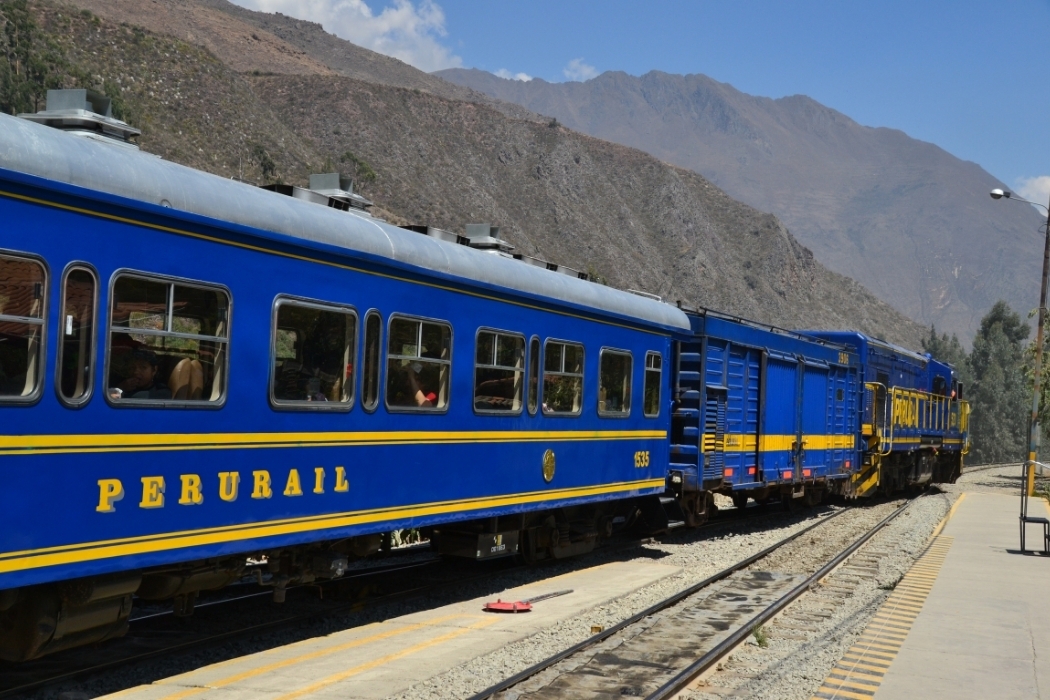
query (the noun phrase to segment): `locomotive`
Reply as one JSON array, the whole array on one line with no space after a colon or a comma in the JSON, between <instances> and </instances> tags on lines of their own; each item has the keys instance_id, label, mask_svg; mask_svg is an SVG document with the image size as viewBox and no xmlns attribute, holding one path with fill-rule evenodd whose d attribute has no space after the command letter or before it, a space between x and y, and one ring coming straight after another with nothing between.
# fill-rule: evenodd
<instances>
[{"instance_id":1,"label":"locomotive","mask_svg":"<svg viewBox=\"0 0 1050 700\"><path fill-rule=\"evenodd\" d=\"M966 449L968 408L951 366L857 333L790 332L597 284L576 270L512 253L492 226L469 226L465 236L425 226L396 227L368 213L370 204L336 173L312 177L310 188L277 185L262 189L177 165L137 150L135 129L109 116L106 98L83 90L50 92L46 111L0 120L0 411L0 660L19 661L124 634L133 600L172 600L176 614L189 615L199 592L237 582L255 566L280 602L288 585L341 576L349 560L378 552L388 532L422 528L440 553L476 558L517 555L529 561L578 555L618 530L636 525L654 532L704 522L718 492L742 506L748 499L814 503L832 494L853 497L956 478Z\"/></svg>"}]
</instances>

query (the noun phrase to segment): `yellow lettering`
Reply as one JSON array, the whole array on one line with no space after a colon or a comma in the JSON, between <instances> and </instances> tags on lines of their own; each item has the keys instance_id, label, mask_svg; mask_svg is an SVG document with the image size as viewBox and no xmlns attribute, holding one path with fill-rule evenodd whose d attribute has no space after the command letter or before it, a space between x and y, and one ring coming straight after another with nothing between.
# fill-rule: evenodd
<instances>
[{"instance_id":1,"label":"yellow lettering","mask_svg":"<svg viewBox=\"0 0 1050 700\"><path fill-rule=\"evenodd\" d=\"M101 479L97 481L99 488L99 502L96 508L97 512L107 513L115 511L114 502L122 500L124 496L124 492L122 482L118 479Z\"/></svg>"},{"instance_id":2,"label":"yellow lettering","mask_svg":"<svg viewBox=\"0 0 1050 700\"><path fill-rule=\"evenodd\" d=\"M267 499L272 497L272 492L269 472L264 470L253 471L253 486L252 499Z\"/></svg>"},{"instance_id":3,"label":"yellow lettering","mask_svg":"<svg viewBox=\"0 0 1050 700\"><path fill-rule=\"evenodd\" d=\"M181 495L179 501L179 505L195 505L203 503L202 485L199 475L193 474L185 474L180 475L181 485Z\"/></svg>"},{"instance_id":4,"label":"yellow lettering","mask_svg":"<svg viewBox=\"0 0 1050 700\"><path fill-rule=\"evenodd\" d=\"M349 492L349 484L346 478L345 468L341 466L335 467L336 478L336 482L333 490L336 492Z\"/></svg>"},{"instance_id":5,"label":"yellow lettering","mask_svg":"<svg viewBox=\"0 0 1050 700\"><path fill-rule=\"evenodd\" d=\"M324 467L317 467L314 469L315 475L315 483L313 493L318 494L323 494L324 490L323 486L325 475Z\"/></svg>"},{"instance_id":6,"label":"yellow lettering","mask_svg":"<svg viewBox=\"0 0 1050 700\"><path fill-rule=\"evenodd\" d=\"M239 472L221 472L218 474L220 483L219 494L221 500L229 502L236 501L238 496L239 480Z\"/></svg>"},{"instance_id":7,"label":"yellow lettering","mask_svg":"<svg viewBox=\"0 0 1050 700\"><path fill-rule=\"evenodd\" d=\"M286 496L301 496L302 494L301 484L298 469L292 468L289 473L283 495Z\"/></svg>"},{"instance_id":8,"label":"yellow lettering","mask_svg":"<svg viewBox=\"0 0 1050 700\"><path fill-rule=\"evenodd\" d=\"M161 508L164 504L164 500L165 482L163 476L150 476L141 478L142 486L142 495L140 503L140 508Z\"/></svg>"}]
</instances>

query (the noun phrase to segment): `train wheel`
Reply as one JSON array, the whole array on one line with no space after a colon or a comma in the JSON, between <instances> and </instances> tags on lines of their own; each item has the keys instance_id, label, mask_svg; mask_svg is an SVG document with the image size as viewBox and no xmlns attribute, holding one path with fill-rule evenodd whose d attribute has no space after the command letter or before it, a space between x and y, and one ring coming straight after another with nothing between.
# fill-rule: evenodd
<instances>
[{"instance_id":1,"label":"train wheel","mask_svg":"<svg viewBox=\"0 0 1050 700\"><path fill-rule=\"evenodd\" d=\"M734 492L731 497L733 504L739 511L743 511L750 497L746 493L740 492Z\"/></svg>"}]
</instances>

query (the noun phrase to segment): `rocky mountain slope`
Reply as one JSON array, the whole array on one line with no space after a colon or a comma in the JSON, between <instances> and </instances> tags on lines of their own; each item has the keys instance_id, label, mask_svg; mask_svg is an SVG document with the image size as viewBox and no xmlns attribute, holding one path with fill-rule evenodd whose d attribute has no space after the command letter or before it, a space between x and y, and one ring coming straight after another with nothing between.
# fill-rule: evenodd
<instances>
[{"instance_id":1,"label":"rocky mountain slope","mask_svg":"<svg viewBox=\"0 0 1050 700\"><path fill-rule=\"evenodd\" d=\"M916 348L923 329L881 302L855 282L824 269L776 218L733 200L696 173L668 165L640 151L589 137L546 122L512 118L489 106L413 88L360 80L314 68L277 74L276 65L313 67L310 56L267 50L268 76L245 62L225 61L202 44L189 41L184 30L173 35L131 23L131 12L122 24L69 6L40 1L30 3L45 39L66 63L101 84L116 85L131 120L143 129L142 147L161 156L222 175L305 184L309 173L339 168L359 175L359 190L376 201L380 213L399 223L426 223L461 232L468 221L501 224L506 238L520 250L602 275L614 286L637 289L783 326L855 327ZM149 23L164 14L134 15L134 22ZM213 35L236 36L219 25Z\"/></svg>"},{"instance_id":2,"label":"rocky mountain slope","mask_svg":"<svg viewBox=\"0 0 1050 700\"><path fill-rule=\"evenodd\" d=\"M611 71L586 82L507 81L482 71L454 69L435 74L554 118L572 129L644 150L660 159L699 172L730 195L759 209L774 212L825 266L856 279L911 318L956 333L968 343L985 312L1001 297L1023 312L1037 306L1042 240L1040 216L1029 207L993 202L986 193L1001 183L974 163L962 161L934 145L918 141L897 130L865 127L803 95L774 99L751 96L702 75L671 75L655 71L639 77Z\"/></svg>"},{"instance_id":3,"label":"rocky mountain slope","mask_svg":"<svg viewBox=\"0 0 1050 700\"><path fill-rule=\"evenodd\" d=\"M132 24L178 38L206 49L234 71L307 75L341 75L371 82L429 92L447 98L486 104L516 118L543 119L516 104L493 98L483 93L420 71L397 59L362 48L326 32L321 25L276 13L255 12L223 0L74 0L75 5L111 22Z\"/></svg>"}]
</instances>

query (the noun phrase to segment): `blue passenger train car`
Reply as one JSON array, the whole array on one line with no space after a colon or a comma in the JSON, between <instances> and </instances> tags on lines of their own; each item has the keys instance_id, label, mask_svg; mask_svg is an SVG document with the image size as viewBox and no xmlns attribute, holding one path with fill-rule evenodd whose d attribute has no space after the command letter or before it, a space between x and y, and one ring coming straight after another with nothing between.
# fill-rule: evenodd
<instances>
[{"instance_id":1,"label":"blue passenger train car","mask_svg":"<svg viewBox=\"0 0 1050 700\"><path fill-rule=\"evenodd\" d=\"M129 149L71 135L3 115L0 126L0 374L0 473L0 658L17 660L123 633L133 594L144 599L175 598L177 611L189 613L198 590L224 585L244 574L247 554L264 560L279 599L286 584L340 575L349 558L378 550L383 533L410 527L427 529L439 551L477 557L521 553L530 559L579 553L637 515L636 502L664 494L669 443L672 342L691 330L684 312L666 304L386 223L353 206L348 190L328 196L288 187L289 197L196 171Z\"/></svg>"}]
</instances>

